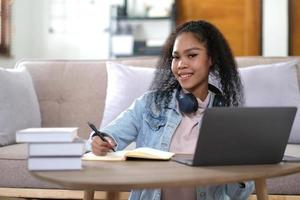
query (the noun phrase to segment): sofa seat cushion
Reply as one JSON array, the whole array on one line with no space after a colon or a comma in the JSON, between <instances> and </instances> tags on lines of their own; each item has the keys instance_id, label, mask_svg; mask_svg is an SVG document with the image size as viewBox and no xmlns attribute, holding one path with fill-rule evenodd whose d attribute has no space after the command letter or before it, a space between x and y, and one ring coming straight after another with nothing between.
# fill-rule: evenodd
<instances>
[{"instance_id":1,"label":"sofa seat cushion","mask_svg":"<svg viewBox=\"0 0 300 200\"><path fill-rule=\"evenodd\" d=\"M28 169L27 165L28 151L28 145L24 143L20 144L16 144L5 146L0 148L0 170L1 174L0 183L0 187L24 188L33 188L56 189L60 189L67 188L45 181L39 179L33 176Z\"/></svg>"},{"instance_id":2,"label":"sofa seat cushion","mask_svg":"<svg viewBox=\"0 0 300 200\"><path fill-rule=\"evenodd\" d=\"M59 189L64 189L62 188L69 189L55 184L45 181L43 181L34 177L27 168L27 160L21 159L22 160L10 159L0 159L0 170L1 174L0 183L0 187L15 188L28 188Z\"/></svg>"},{"instance_id":3,"label":"sofa seat cushion","mask_svg":"<svg viewBox=\"0 0 300 200\"><path fill-rule=\"evenodd\" d=\"M300 182L300 173L295 174L286 176L278 177L270 179L267 180L267 185L269 194L276 194L295 195L299 195L300 193L300 189L298 185ZM285 153L287 155L299 157L300 153L300 145L298 144L288 144Z\"/></svg>"},{"instance_id":4,"label":"sofa seat cushion","mask_svg":"<svg viewBox=\"0 0 300 200\"><path fill-rule=\"evenodd\" d=\"M286 176L278 177L270 179L267 180L267 184L268 192L269 194L288 195L300 195L300 190L299 186L300 180L300 173L295 174Z\"/></svg>"},{"instance_id":5,"label":"sofa seat cushion","mask_svg":"<svg viewBox=\"0 0 300 200\"><path fill-rule=\"evenodd\" d=\"M19 160L26 160L28 157L28 145L24 143L20 144L18 144L8 145L0 148L0 159Z\"/></svg>"}]
</instances>

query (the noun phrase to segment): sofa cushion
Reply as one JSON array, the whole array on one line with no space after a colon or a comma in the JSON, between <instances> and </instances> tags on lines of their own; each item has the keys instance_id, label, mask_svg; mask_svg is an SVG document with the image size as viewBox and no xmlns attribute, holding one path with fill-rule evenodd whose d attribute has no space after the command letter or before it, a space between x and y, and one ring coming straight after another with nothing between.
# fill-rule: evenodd
<instances>
[{"instance_id":1,"label":"sofa cushion","mask_svg":"<svg viewBox=\"0 0 300 200\"><path fill-rule=\"evenodd\" d=\"M285 62L296 59L300 60L300 56L295 56L285 57L287 56L279 57L271 57L253 56L242 56L240 57L236 57L236 61L238 65L239 68L242 68L257 65L272 64L281 62ZM300 63L297 64L298 78L298 83L300 89Z\"/></svg>"},{"instance_id":2,"label":"sofa cushion","mask_svg":"<svg viewBox=\"0 0 300 200\"><path fill-rule=\"evenodd\" d=\"M114 62L107 62L106 64L108 77L107 88L104 114L102 120L101 127L104 127L114 119L124 110L138 97L142 95L149 87L154 76L154 68L139 67L135 67Z\"/></svg>"},{"instance_id":3,"label":"sofa cushion","mask_svg":"<svg viewBox=\"0 0 300 200\"><path fill-rule=\"evenodd\" d=\"M30 74L29 74L25 68L19 68L17 69L0 69L0 135L0 146L6 145L10 144L15 143L15 132L18 130L31 127L41 127L41 121L39 105Z\"/></svg>"},{"instance_id":4,"label":"sofa cushion","mask_svg":"<svg viewBox=\"0 0 300 200\"><path fill-rule=\"evenodd\" d=\"M293 60L288 62L283 62L272 64L261 65L257 65L245 68L240 69L241 76L244 86L245 98L245 102L246 106L298 106L300 109L300 98L298 82L297 75L297 66L298 60ZM300 111L298 111L294 121L289 142L292 143L300 143Z\"/></svg>"},{"instance_id":5,"label":"sofa cushion","mask_svg":"<svg viewBox=\"0 0 300 200\"><path fill-rule=\"evenodd\" d=\"M24 160L28 158L28 147L27 143L21 143L17 144L14 144L5 146L0 148L0 159L17 160Z\"/></svg>"},{"instance_id":6,"label":"sofa cushion","mask_svg":"<svg viewBox=\"0 0 300 200\"><path fill-rule=\"evenodd\" d=\"M57 184L42 180L39 179L33 176L27 167L27 160L21 159L0 159L0 170L1 172L0 187L7 188L46 188L53 189L59 188L69 189L66 187L64 187Z\"/></svg>"}]
</instances>

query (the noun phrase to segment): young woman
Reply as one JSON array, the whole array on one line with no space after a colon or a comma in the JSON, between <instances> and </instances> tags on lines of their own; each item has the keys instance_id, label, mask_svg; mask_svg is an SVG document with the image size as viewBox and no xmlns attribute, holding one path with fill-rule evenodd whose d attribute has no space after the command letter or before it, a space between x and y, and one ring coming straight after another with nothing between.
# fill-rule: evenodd
<instances>
[{"instance_id":1,"label":"young woman","mask_svg":"<svg viewBox=\"0 0 300 200\"><path fill-rule=\"evenodd\" d=\"M193 153L195 148L202 116L204 111L207 107L218 106L240 106L243 102L242 87L240 79L232 53L230 48L224 37L216 27L205 21L192 21L181 25L171 34L164 45L163 50L150 91L139 98L125 111L106 127L100 131L110 136L107 138L109 142L105 142L98 137L93 137L91 144L93 153L97 155L105 155L113 146L118 150L124 149L129 144L135 140L137 147L141 147L145 146L175 153ZM133 191L130 196L130 199L224 199L246 199L253 192L253 182L247 182L245 183L239 183L223 185L192 188L187 188L144 190ZM214 85L209 84L211 79L218 83Z\"/></svg>"}]
</instances>

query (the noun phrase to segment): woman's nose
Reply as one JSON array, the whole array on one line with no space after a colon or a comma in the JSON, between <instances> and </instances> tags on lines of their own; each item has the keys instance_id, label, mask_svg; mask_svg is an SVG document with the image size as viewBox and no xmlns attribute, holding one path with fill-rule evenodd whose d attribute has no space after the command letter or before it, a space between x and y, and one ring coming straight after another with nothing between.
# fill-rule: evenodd
<instances>
[{"instance_id":1,"label":"woman's nose","mask_svg":"<svg viewBox=\"0 0 300 200\"><path fill-rule=\"evenodd\" d=\"M180 60L178 63L178 69L182 69L187 67L187 65L185 61L184 60Z\"/></svg>"}]
</instances>

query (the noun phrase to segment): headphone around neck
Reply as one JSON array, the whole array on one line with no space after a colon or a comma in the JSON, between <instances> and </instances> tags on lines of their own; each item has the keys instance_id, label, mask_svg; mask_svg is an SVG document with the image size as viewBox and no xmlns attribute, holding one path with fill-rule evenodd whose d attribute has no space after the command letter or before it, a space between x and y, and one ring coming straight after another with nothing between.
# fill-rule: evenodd
<instances>
[{"instance_id":1,"label":"headphone around neck","mask_svg":"<svg viewBox=\"0 0 300 200\"><path fill-rule=\"evenodd\" d=\"M177 90L176 94L177 102L178 100L179 110L182 112L188 114L196 112L198 109L198 102L195 96L191 93L184 93L180 91L182 90ZM213 103L212 104L213 107L223 107L226 105L224 96L223 96L221 91L216 87L210 84L208 86L209 91L213 92L215 94Z\"/></svg>"}]
</instances>

